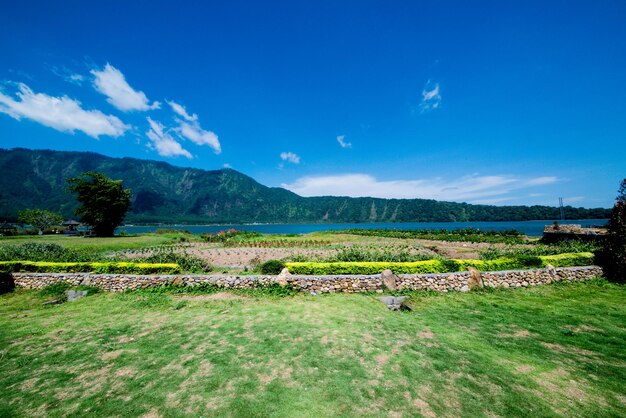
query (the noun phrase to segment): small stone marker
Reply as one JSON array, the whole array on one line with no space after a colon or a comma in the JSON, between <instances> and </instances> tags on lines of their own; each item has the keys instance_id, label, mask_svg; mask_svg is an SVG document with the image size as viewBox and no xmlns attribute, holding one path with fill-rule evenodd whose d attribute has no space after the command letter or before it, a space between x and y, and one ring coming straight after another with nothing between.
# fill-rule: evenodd
<instances>
[{"instance_id":1,"label":"small stone marker","mask_svg":"<svg viewBox=\"0 0 626 418\"><path fill-rule=\"evenodd\" d=\"M74 301L87 295L88 291L87 290L79 291L69 290L65 292L67 297L67 301L69 302Z\"/></svg>"},{"instance_id":2,"label":"small stone marker","mask_svg":"<svg viewBox=\"0 0 626 418\"><path fill-rule=\"evenodd\" d=\"M546 269L548 273L552 279L553 280L557 279L557 272L555 267L550 264L546 264Z\"/></svg>"},{"instance_id":3,"label":"small stone marker","mask_svg":"<svg viewBox=\"0 0 626 418\"><path fill-rule=\"evenodd\" d=\"M395 311L406 310L410 310L410 307L403 303L408 296L401 296L397 297L391 296L386 296L384 297L379 297L378 299L387 306L390 310Z\"/></svg>"},{"instance_id":4,"label":"small stone marker","mask_svg":"<svg viewBox=\"0 0 626 418\"><path fill-rule=\"evenodd\" d=\"M397 277L391 270L387 269L381 273L381 279L386 288L390 290L397 290L397 286L396 281Z\"/></svg>"},{"instance_id":5,"label":"small stone marker","mask_svg":"<svg viewBox=\"0 0 626 418\"><path fill-rule=\"evenodd\" d=\"M481 275L480 271L479 271L475 268L470 266L468 269L470 276L468 282L468 289L466 290L475 290L484 288L484 284ZM467 291L465 290L461 289L463 290L461 291Z\"/></svg>"},{"instance_id":6,"label":"small stone marker","mask_svg":"<svg viewBox=\"0 0 626 418\"><path fill-rule=\"evenodd\" d=\"M288 283L287 278L291 275L288 269L287 268L283 268L279 275L276 277L275 282L281 286L282 287L286 286Z\"/></svg>"}]
</instances>

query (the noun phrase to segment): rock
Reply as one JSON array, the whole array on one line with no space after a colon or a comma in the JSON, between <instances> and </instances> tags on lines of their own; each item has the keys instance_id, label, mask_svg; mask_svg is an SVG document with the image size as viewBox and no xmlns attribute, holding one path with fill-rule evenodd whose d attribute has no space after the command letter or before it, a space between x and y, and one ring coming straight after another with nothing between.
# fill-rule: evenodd
<instances>
[{"instance_id":1,"label":"rock","mask_svg":"<svg viewBox=\"0 0 626 418\"><path fill-rule=\"evenodd\" d=\"M398 279L396 275L391 271L391 270L387 269L381 273L381 279L383 283L388 290L397 290L396 280Z\"/></svg>"},{"instance_id":2,"label":"rock","mask_svg":"<svg viewBox=\"0 0 626 418\"><path fill-rule=\"evenodd\" d=\"M546 266L546 270L550 277L554 280L557 276L557 272L555 267L550 264L547 264Z\"/></svg>"},{"instance_id":3,"label":"rock","mask_svg":"<svg viewBox=\"0 0 626 418\"><path fill-rule=\"evenodd\" d=\"M45 306L48 305L60 304L62 300L56 299L54 300L48 301L46 302L44 302L41 304Z\"/></svg>"},{"instance_id":4,"label":"rock","mask_svg":"<svg viewBox=\"0 0 626 418\"><path fill-rule=\"evenodd\" d=\"M291 276L291 275L287 268L283 268L279 275L276 277L275 282L281 286L282 287L286 286L288 283L287 279Z\"/></svg>"},{"instance_id":5,"label":"rock","mask_svg":"<svg viewBox=\"0 0 626 418\"><path fill-rule=\"evenodd\" d=\"M87 295L89 291L83 290L85 291L79 291L69 290L65 292L67 299L68 302L74 301L83 297Z\"/></svg>"},{"instance_id":6,"label":"rock","mask_svg":"<svg viewBox=\"0 0 626 418\"><path fill-rule=\"evenodd\" d=\"M378 299L387 306L390 310L395 311L406 310L410 310L410 307L403 303L407 297L405 296L393 297L395 296L386 296L384 297L379 297Z\"/></svg>"},{"instance_id":7,"label":"rock","mask_svg":"<svg viewBox=\"0 0 626 418\"><path fill-rule=\"evenodd\" d=\"M463 292L468 292L470 289L471 288L467 285L465 285L461 287L460 291Z\"/></svg>"},{"instance_id":8,"label":"rock","mask_svg":"<svg viewBox=\"0 0 626 418\"><path fill-rule=\"evenodd\" d=\"M468 287L472 290L483 289L484 287L483 278L482 280L481 273L475 268L470 266L471 267L468 267L469 274L470 272L468 283Z\"/></svg>"}]
</instances>

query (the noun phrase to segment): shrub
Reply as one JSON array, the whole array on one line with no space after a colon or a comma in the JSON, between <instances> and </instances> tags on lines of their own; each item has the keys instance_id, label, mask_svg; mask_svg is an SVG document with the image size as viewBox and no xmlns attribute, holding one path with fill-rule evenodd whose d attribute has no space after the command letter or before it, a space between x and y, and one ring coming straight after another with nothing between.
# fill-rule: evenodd
<instances>
[{"instance_id":1,"label":"shrub","mask_svg":"<svg viewBox=\"0 0 626 418\"><path fill-rule=\"evenodd\" d=\"M54 243L44 243L30 242L25 244L0 246L0 261L22 260L39 261L73 262L82 261L90 261L87 255Z\"/></svg>"},{"instance_id":2,"label":"shrub","mask_svg":"<svg viewBox=\"0 0 626 418\"><path fill-rule=\"evenodd\" d=\"M585 253L567 253L563 254L546 256L542 256L538 257L542 262L542 266L544 267L549 264L555 267L559 267L580 266L590 265L594 264L594 254L587 252Z\"/></svg>"},{"instance_id":3,"label":"shrub","mask_svg":"<svg viewBox=\"0 0 626 418\"><path fill-rule=\"evenodd\" d=\"M166 234L177 234L194 235L191 231L183 229L166 228L162 228L155 231L153 232L156 234L161 234L159 235Z\"/></svg>"},{"instance_id":4,"label":"shrub","mask_svg":"<svg viewBox=\"0 0 626 418\"><path fill-rule=\"evenodd\" d=\"M90 272L106 274L178 274L182 271L177 264L153 264L141 263L119 262L43 262L21 261L0 261L0 272L26 272L49 273L63 273Z\"/></svg>"},{"instance_id":5,"label":"shrub","mask_svg":"<svg viewBox=\"0 0 626 418\"><path fill-rule=\"evenodd\" d=\"M277 260L269 260L263 263L258 266L259 270L262 274L272 275L276 275L280 273L284 269L286 265L283 261Z\"/></svg>"},{"instance_id":6,"label":"shrub","mask_svg":"<svg viewBox=\"0 0 626 418\"><path fill-rule=\"evenodd\" d=\"M608 234L603 244L603 248L598 253L598 260L607 278L612 281L619 283L626 283L626 178L621 183L618 194L617 201L612 210L610 219L608 225Z\"/></svg>"},{"instance_id":7,"label":"shrub","mask_svg":"<svg viewBox=\"0 0 626 418\"><path fill-rule=\"evenodd\" d=\"M291 274L312 275L329 275L334 274L365 275L378 274L387 268L398 274L411 274L434 273L456 270L448 270L449 266L446 266L444 262L440 260L424 260L426 261L406 262L395 263L393 262L343 262L321 263L285 263Z\"/></svg>"},{"instance_id":8,"label":"shrub","mask_svg":"<svg viewBox=\"0 0 626 418\"><path fill-rule=\"evenodd\" d=\"M154 263L161 264L178 264L184 272L195 273L204 273L212 271L213 269L209 262L199 257L183 252L175 252L173 249L169 248L157 252L149 256L140 258L136 260L141 262L150 264Z\"/></svg>"},{"instance_id":9,"label":"shrub","mask_svg":"<svg viewBox=\"0 0 626 418\"><path fill-rule=\"evenodd\" d=\"M13 277L10 273L4 272L0 272L0 294L11 292L15 287L15 283Z\"/></svg>"},{"instance_id":10,"label":"shrub","mask_svg":"<svg viewBox=\"0 0 626 418\"><path fill-rule=\"evenodd\" d=\"M310 275L331 275L335 274L362 275L380 274L383 270L388 269L397 274L416 274L439 273L465 271L470 266L482 271L493 271L543 267L548 264L558 267L589 265L593 263L593 253L570 253L553 256L546 256L536 257L530 256L502 258L494 260L429 260L410 262L342 262L323 263L309 262L290 262L285 265L292 274Z\"/></svg>"}]
</instances>

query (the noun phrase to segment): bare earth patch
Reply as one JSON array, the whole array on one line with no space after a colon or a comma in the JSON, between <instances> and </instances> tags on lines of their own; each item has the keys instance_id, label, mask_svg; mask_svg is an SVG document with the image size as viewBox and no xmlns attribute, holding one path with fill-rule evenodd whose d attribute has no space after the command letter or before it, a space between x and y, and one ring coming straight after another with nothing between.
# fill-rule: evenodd
<instances>
[{"instance_id":1,"label":"bare earth patch","mask_svg":"<svg viewBox=\"0 0 626 418\"><path fill-rule=\"evenodd\" d=\"M525 374L530 373L533 369L533 367L529 365L525 364L521 365L520 364L517 368L516 366L516 371L519 373Z\"/></svg>"},{"instance_id":2,"label":"bare earth patch","mask_svg":"<svg viewBox=\"0 0 626 418\"><path fill-rule=\"evenodd\" d=\"M434 338L434 334L427 328L426 328L421 331L420 336L423 338L429 339L433 339Z\"/></svg>"}]
</instances>

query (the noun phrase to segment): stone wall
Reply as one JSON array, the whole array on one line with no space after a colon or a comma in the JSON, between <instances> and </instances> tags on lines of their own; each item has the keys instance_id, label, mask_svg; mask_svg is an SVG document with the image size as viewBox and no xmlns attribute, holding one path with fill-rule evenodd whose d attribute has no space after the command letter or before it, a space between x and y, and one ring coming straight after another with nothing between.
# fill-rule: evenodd
<instances>
[{"instance_id":1,"label":"stone wall","mask_svg":"<svg viewBox=\"0 0 626 418\"><path fill-rule=\"evenodd\" d=\"M302 292L329 293L342 292L381 292L385 289L393 289L428 290L445 292L452 291L468 291L471 287L479 285L476 280L488 287L499 287L512 288L542 285L558 281L582 281L603 275L601 268L596 266L560 268L549 267L544 269L505 271L476 273L479 277L473 277L470 272L410 275L393 275L389 273L384 278L378 275L294 276L287 273L276 276L235 276L213 275L172 275L166 276L144 275L70 273L12 273L17 287L35 289L58 283L67 283L71 285L88 285L115 292L167 285L196 285L204 283L215 285L222 288L246 289L270 285L275 283L290 285Z\"/></svg>"}]
</instances>

